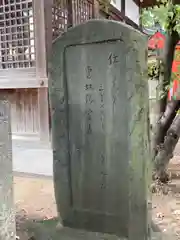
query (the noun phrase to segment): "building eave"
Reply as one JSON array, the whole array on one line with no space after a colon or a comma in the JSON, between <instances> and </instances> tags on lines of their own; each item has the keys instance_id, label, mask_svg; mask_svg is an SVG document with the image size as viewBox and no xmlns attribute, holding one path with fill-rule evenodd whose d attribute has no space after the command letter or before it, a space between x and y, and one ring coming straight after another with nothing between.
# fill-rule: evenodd
<instances>
[{"instance_id":1,"label":"building eave","mask_svg":"<svg viewBox=\"0 0 180 240\"><path fill-rule=\"evenodd\" d=\"M151 7L159 4L157 0L133 0L139 7L144 8ZM175 0L175 4L180 4L180 0Z\"/></svg>"},{"instance_id":2,"label":"building eave","mask_svg":"<svg viewBox=\"0 0 180 240\"><path fill-rule=\"evenodd\" d=\"M125 15L125 13L119 10L114 6L111 4L110 3L109 13L106 13L107 17L105 18L110 19L112 19L116 21L121 21L140 31L143 33L142 28L138 25L132 20ZM112 17L113 15L113 19Z\"/></svg>"}]
</instances>

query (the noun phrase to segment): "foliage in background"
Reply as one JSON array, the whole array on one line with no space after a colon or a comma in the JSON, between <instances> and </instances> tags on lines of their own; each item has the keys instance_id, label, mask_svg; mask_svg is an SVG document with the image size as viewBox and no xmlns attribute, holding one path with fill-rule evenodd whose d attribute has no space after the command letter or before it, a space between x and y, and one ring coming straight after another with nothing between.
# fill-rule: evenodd
<instances>
[{"instance_id":1,"label":"foliage in background","mask_svg":"<svg viewBox=\"0 0 180 240\"><path fill-rule=\"evenodd\" d=\"M143 9L141 19L142 25L145 27L151 27L155 26L156 23L159 23L162 28L165 29L165 24L168 10L167 9L167 8L161 5L162 6L157 7L156 5L154 8L151 8Z\"/></svg>"},{"instance_id":2,"label":"foliage in background","mask_svg":"<svg viewBox=\"0 0 180 240\"><path fill-rule=\"evenodd\" d=\"M110 12L109 11L110 4L111 0L98 0L99 4L99 6L100 10L104 11L106 13Z\"/></svg>"},{"instance_id":3,"label":"foliage in background","mask_svg":"<svg viewBox=\"0 0 180 240\"><path fill-rule=\"evenodd\" d=\"M149 56L148 59L148 77L151 79L158 79L159 75L159 67L157 58L155 54L153 55L155 56ZM177 68L177 71L176 72L172 72L171 81L172 82L174 80L179 80L180 82L180 53L180 49L178 49L175 51L174 60L178 62L179 62L178 65L179 64Z\"/></svg>"},{"instance_id":4,"label":"foliage in background","mask_svg":"<svg viewBox=\"0 0 180 240\"><path fill-rule=\"evenodd\" d=\"M162 3L158 6L154 6L153 8L148 8L143 10L142 12L141 19L143 27L148 28L154 27L157 23L161 26L162 29L166 31L170 31L174 30L180 33L180 6L178 5L173 5L171 0L161 0L158 2ZM158 62L155 58L157 58L154 56L154 60L149 60L148 63L148 74L149 78L153 79L155 78L157 79L159 75L158 66ZM180 61L180 51L176 51L174 59L177 61ZM179 80L179 75L175 74L177 73L172 73L171 80L172 81L178 77ZM173 17L176 16L175 18ZM171 27L174 26L173 28Z\"/></svg>"},{"instance_id":5,"label":"foliage in background","mask_svg":"<svg viewBox=\"0 0 180 240\"><path fill-rule=\"evenodd\" d=\"M152 9L151 7L143 10L142 12L141 21L143 26L146 27L152 27L157 23L165 30L174 30L180 33L180 5L174 5L171 0L161 0L158 2L162 3L158 6L154 6ZM173 25L173 29L172 27Z\"/></svg>"},{"instance_id":6,"label":"foliage in background","mask_svg":"<svg viewBox=\"0 0 180 240\"><path fill-rule=\"evenodd\" d=\"M158 79L159 77L159 70L158 63L156 57L152 57L154 58L149 58L148 61L148 75L149 79Z\"/></svg>"}]
</instances>

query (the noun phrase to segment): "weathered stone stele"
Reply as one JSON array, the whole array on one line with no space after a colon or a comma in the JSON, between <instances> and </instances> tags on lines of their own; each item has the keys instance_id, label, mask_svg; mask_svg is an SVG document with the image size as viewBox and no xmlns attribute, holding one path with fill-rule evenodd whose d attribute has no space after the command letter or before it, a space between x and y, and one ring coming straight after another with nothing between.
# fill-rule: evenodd
<instances>
[{"instance_id":1,"label":"weathered stone stele","mask_svg":"<svg viewBox=\"0 0 180 240\"><path fill-rule=\"evenodd\" d=\"M13 185L12 162L12 141L10 123L10 113L9 104L4 98L0 98L0 239L5 240L14 240L16 235L15 226L15 221L13 197Z\"/></svg>"},{"instance_id":2,"label":"weathered stone stele","mask_svg":"<svg viewBox=\"0 0 180 240\"><path fill-rule=\"evenodd\" d=\"M147 172L149 147L148 86L146 75L146 39L141 33L122 23L105 20L93 20L71 29L53 43L53 52L49 67L50 79L50 93L52 117L53 143L54 183L58 210L63 224L69 227L83 229L90 231L114 234L120 237L136 240L143 240L148 239L147 201L148 177Z\"/></svg>"}]
</instances>

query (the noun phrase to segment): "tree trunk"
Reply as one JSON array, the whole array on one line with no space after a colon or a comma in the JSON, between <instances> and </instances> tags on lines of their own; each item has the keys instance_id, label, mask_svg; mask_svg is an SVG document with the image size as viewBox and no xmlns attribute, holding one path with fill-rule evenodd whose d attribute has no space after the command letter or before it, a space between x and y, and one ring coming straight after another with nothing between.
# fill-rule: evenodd
<instances>
[{"instance_id":1,"label":"tree trunk","mask_svg":"<svg viewBox=\"0 0 180 240\"><path fill-rule=\"evenodd\" d=\"M173 32L166 37L165 46L164 52L161 64L160 65L160 72L159 81L158 92L162 95L158 97L158 120L154 130L155 133L153 141L153 159L154 159L158 152L159 144L163 143L166 132L172 122L173 118L170 117L168 121L167 122L167 126L162 127L161 124L161 119L165 117L163 117L165 110L166 112L167 100L167 88L170 84L171 78L171 72L175 49L177 43L179 39L178 33L173 31ZM173 104L176 105L176 103Z\"/></svg>"},{"instance_id":2,"label":"tree trunk","mask_svg":"<svg viewBox=\"0 0 180 240\"><path fill-rule=\"evenodd\" d=\"M167 180L166 177L166 173L165 171L170 159L173 157L173 152L178 141L180 137L180 115L178 114L177 114L172 124L167 132L164 142L160 147L157 155L156 156L154 163L154 169L156 174L155 174L157 178L164 182Z\"/></svg>"},{"instance_id":3,"label":"tree trunk","mask_svg":"<svg viewBox=\"0 0 180 240\"><path fill-rule=\"evenodd\" d=\"M166 39L164 52L162 60L160 64L160 71L158 91L159 91L160 95L158 98L158 120L154 129L153 144L152 143L153 151L153 158L155 174L160 180L164 182L167 181L166 167L173 155L174 149L178 141L180 133L180 116L176 116L176 112L179 108L179 101L172 101L167 104L167 100L168 86L170 85L171 79L172 63L173 63L175 48L179 40L179 36L177 32L172 30L170 33L170 30ZM172 28L173 30L173 25Z\"/></svg>"},{"instance_id":4,"label":"tree trunk","mask_svg":"<svg viewBox=\"0 0 180 240\"><path fill-rule=\"evenodd\" d=\"M161 116L165 111L166 109L167 99L167 88L170 84L171 80L171 76L172 64L174 57L175 48L179 40L179 36L177 32L173 31L167 35L166 38L164 51L161 64L160 65L160 71L159 86L159 90L162 94L162 95L159 100L159 110Z\"/></svg>"},{"instance_id":5,"label":"tree trunk","mask_svg":"<svg viewBox=\"0 0 180 240\"><path fill-rule=\"evenodd\" d=\"M154 131L153 139L154 141L155 146L154 149L154 155L153 157L155 158L158 152L159 147L164 141L164 139L166 135L167 131L172 123L176 115L176 113L180 106L180 101L177 101L173 100L169 102L168 103L166 109L164 113L161 117L156 124L156 131Z\"/></svg>"}]
</instances>

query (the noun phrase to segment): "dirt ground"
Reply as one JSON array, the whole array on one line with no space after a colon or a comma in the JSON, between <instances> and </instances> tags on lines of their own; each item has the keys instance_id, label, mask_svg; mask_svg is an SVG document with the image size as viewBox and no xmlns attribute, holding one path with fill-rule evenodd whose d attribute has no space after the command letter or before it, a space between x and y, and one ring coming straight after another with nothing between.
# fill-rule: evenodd
<instances>
[{"instance_id":1,"label":"dirt ground","mask_svg":"<svg viewBox=\"0 0 180 240\"><path fill-rule=\"evenodd\" d=\"M18 236L20 240L40 240L35 238L34 239L32 233L27 232L27 222L34 222L47 219L52 219L57 217L57 214L55 201L53 187L53 182L51 178L35 177L24 175L14 175L14 191L16 211L17 237ZM169 168L169 172L171 173L173 180L168 183L168 184L161 187L160 190L155 192L152 197L152 207L153 230L158 233L161 232L166 235L171 236L170 239L180 239L180 159L174 159L170 164Z\"/></svg>"},{"instance_id":2,"label":"dirt ground","mask_svg":"<svg viewBox=\"0 0 180 240\"><path fill-rule=\"evenodd\" d=\"M53 189L53 182L51 178L46 178L34 176L20 175L15 174L14 179L14 195L16 211L16 215L17 235L20 240L28 240L32 234L26 231L26 227L29 222L33 222L42 220L51 219L58 216L57 215L56 207Z\"/></svg>"},{"instance_id":3,"label":"dirt ground","mask_svg":"<svg viewBox=\"0 0 180 240\"><path fill-rule=\"evenodd\" d=\"M175 158L170 162L168 170L171 176L171 181L167 184L162 186L159 191L158 191L152 195L152 218L154 222L161 232L163 232L165 235L172 236L171 238L167 238L167 239L178 240L180 239L180 158L178 157L179 158Z\"/></svg>"}]
</instances>

